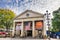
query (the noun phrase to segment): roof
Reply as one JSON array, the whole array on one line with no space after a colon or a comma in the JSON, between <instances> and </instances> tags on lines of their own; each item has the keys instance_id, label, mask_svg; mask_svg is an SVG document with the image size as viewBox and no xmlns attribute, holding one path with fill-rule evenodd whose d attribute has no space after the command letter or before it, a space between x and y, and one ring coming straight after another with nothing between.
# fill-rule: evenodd
<instances>
[{"instance_id":1,"label":"roof","mask_svg":"<svg viewBox=\"0 0 60 40\"><path fill-rule=\"evenodd\" d=\"M25 11L21 13L17 16L13 19L15 19L20 16L26 13L26 12L30 12L40 15L44 16L44 14L40 13L30 10L25 10Z\"/></svg>"}]
</instances>

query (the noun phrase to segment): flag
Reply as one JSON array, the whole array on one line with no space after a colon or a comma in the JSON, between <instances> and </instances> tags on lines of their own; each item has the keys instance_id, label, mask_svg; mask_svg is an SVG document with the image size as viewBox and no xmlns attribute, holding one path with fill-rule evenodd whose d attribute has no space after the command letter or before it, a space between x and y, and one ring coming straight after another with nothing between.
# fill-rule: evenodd
<instances>
[{"instance_id":1,"label":"flag","mask_svg":"<svg viewBox=\"0 0 60 40\"><path fill-rule=\"evenodd\" d=\"M25 30L31 30L30 25L32 23L28 22L25 24Z\"/></svg>"}]
</instances>

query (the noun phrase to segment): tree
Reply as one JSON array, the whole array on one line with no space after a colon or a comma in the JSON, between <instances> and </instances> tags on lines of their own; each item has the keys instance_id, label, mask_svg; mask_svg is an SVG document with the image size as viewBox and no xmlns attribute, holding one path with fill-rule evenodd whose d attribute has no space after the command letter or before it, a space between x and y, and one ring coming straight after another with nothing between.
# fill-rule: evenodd
<instances>
[{"instance_id":1,"label":"tree","mask_svg":"<svg viewBox=\"0 0 60 40\"><path fill-rule=\"evenodd\" d=\"M53 28L52 31L57 32L59 32L60 30L60 8L57 10L53 11L53 14L52 25Z\"/></svg>"},{"instance_id":2,"label":"tree","mask_svg":"<svg viewBox=\"0 0 60 40\"><path fill-rule=\"evenodd\" d=\"M8 29L12 26L13 20L13 19L15 16L14 12L8 9L0 9L0 29L1 27L4 28Z\"/></svg>"}]
</instances>

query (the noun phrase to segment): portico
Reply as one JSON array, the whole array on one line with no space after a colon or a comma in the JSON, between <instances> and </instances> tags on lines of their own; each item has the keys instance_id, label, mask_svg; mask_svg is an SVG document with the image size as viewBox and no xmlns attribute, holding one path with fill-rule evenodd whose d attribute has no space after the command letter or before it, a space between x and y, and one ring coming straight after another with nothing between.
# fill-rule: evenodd
<instances>
[{"instance_id":1,"label":"portico","mask_svg":"<svg viewBox=\"0 0 60 40\"><path fill-rule=\"evenodd\" d=\"M30 10L26 10L25 12L22 13L15 18L13 22L13 32L12 32L12 36L14 36L15 33L17 32L15 31L16 30L16 26L17 24L21 24L21 26L20 27L21 29L20 30L21 30L21 34L19 36L23 37L23 36L26 36L27 33L27 31L31 30L32 37L36 37L39 34L38 31L41 31L42 35L46 35L46 32L45 32L45 26L44 26L44 15ZM26 29L26 25L27 23L30 23L30 28L29 25L28 26L29 28ZM38 26L36 27L36 25ZM26 30L25 29L26 29ZM19 33L19 32L18 33Z\"/></svg>"}]
</instances>

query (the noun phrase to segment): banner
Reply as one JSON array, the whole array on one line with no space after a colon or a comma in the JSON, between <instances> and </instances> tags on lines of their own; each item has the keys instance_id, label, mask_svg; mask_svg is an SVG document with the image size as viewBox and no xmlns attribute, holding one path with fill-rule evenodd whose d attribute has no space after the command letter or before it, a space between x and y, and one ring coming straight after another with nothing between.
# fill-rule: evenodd
<instances>
[{"instance_id":1,"label":"banner","mask_svg":"<svg viewBox=\"0 0 60 40\"><path fill-rule=\"evenodd\" d=\"M35 28L39 30L42 29L43 25L43 22L39 21L38 20L35 24Z\"/></svg>"},{"instance_id":2,"label":"banner","mask_svg":"<svg viewBox=\"0 0 60 40\"><path fill-rule=\"evenodd\" d=\"M17 23L16 28L16 30L21 30L22 27L21 23Z\"/></svg>"}]
</instances>

